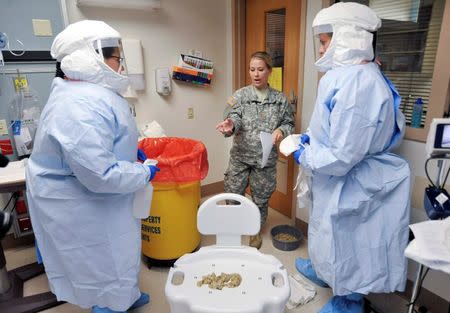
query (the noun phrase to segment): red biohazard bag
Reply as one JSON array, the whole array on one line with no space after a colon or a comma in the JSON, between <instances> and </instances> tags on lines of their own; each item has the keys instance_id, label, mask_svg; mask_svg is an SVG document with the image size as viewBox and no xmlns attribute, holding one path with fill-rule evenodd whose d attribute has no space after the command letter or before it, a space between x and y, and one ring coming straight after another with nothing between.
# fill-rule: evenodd
<instances>
[{"instance_id":1,"label":"red biohazard bag","mask_svg":"<svg viewBox=\"0 0 450 313\"><path fill-rule=\"evenodd\" d=\"M186 138L170 137L161 137L157 138L146 138L138 142L138 147L144 151L148 159L156 159L158 162L157 166L161 170L155 176L152 182L188 182L199 181L205 178L208 172L209 167L208 163L206 147L202 142Z\"/></svg>"}]
</instances>

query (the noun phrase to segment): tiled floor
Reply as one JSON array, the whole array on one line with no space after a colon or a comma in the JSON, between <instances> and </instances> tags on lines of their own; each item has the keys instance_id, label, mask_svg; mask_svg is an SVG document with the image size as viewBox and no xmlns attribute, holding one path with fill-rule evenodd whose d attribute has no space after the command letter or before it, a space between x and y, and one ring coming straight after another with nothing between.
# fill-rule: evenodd
<instances>
[{"instance_id":1,"label":"tiled floor","mask_svg":"<svg viewBox=\"0 0 450 313\"><path fill-rule=\"evenodd\" d=\"M169 268L160 268L154 267L149 270L145 264L141 264L140 285L141 290L150 294L151 298L150 303L131 312L138 313L170 313L169 306L164 294L164 288ZM297 250L288 252L275 249L271 243L270 230L273 226L281 224L289 224L290 220L286 217L273 210L270 210L267 224L262 231L263 239L263 244L260 250L262 253L271 254L278 258L285 266L290 274L296 273L294 262L296 257L307 257L307 243L305 240ZM7 262L7 268L12 269L35 261L34 247L22 247L5 251ZM328 300L331 296L331 290L317 287L318 292L315 298L309 303L292 310L287 310L284 312L317 312ZM48 282L44 274L25 283L24 292L25 296L44 292L49 290ZM64 304L42 312L51 313L71 313L80 312L87 313L91 311L87 309L83 309L71 304ZM214 242L214 238L207 236L202 239L202 245L209 245Z\"/></svg>"}]
</instances>

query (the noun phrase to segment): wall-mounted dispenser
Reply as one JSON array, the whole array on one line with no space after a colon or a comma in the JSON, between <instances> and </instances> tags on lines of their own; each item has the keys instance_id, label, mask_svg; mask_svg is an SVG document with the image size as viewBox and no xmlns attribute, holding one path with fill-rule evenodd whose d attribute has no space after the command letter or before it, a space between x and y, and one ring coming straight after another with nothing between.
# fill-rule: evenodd
<instances>
[{"instance_id":1,"label":"wall-mounted dispenser","mask_svg":"<svg viewBox=\"0 0 450 313\"><path fill-rule=\"evenodd\" d=\"M171 92L171 82L169 68L157 68L155 71L155 76L156 90L158 94L163 95L165 96L170 94Z\"/></svg>"}]
</instances>

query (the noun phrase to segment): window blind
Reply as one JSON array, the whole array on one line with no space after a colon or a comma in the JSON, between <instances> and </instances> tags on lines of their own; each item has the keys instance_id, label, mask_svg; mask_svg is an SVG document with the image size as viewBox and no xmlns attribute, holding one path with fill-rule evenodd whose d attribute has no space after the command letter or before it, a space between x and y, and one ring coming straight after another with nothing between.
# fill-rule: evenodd
<instances>
[{"instance_id":1,"label":"window blind","mask_svg":"<svg viewBox=\"0 0 450 313\"><path fill-rule=\"evenodd\" d=\"M273 67L283 67L284 63L284 56L285 34L285 9L281 9L266 13L266 51L271 55L273 62Z\"/></svg>"},{"instance_id":2,"label":"window blind","mask_svg":"<svg viewBox=\"0 0 450 313\"><path fill-rule=\"evenodd\" d=\"M407 125L411 124L413 106L417 98L423 98L423 110L421 127L424 127L426 114L430 105L429 101L436 54L438 46L439 36L442 23L445 0L399 0L395 1L387 0L367 0L365 1L352 1L368 5L373 9L382 20L382 25L377 34L377 55L382 63L381 67L384 72L391 80L397 88L402 98L401 108L405 116Z\"/></svg>"},{"instance_id":3,"label":"window blind","mask_svg":"<svg viewBox=\"0 0 450 313\"><path fill-rule=\"evenodd\" d=\"M421 123L421 127L424 127L425 123L426 114L428 110L432 79L444 8L445 0L435 0L433 1L422 1L418 10L417 22L411 27L409 22L398 22L387 20L382 22L388 27L379 31L378 41L383 42L387 45L394 46L396 45L388 40L394 40L404 48L398 51L397 57L409 62L409 66L406 66L407 70L403 71L401 69L389 68L383 64L385 58L389 60L389 53L384 55L380 53L382 68L397 88L402 98L401 108L405 116L407 125L411 124L413 106L417 98L422 98L423 102L423 111ZM391 2L383 7L379 7L380 12L375 11L383 17L383 11L390 11L391 16L397 11L402 14L401 8L405 9L405 2L411 2L407 0Z\"/></svg>"}]
</instances>

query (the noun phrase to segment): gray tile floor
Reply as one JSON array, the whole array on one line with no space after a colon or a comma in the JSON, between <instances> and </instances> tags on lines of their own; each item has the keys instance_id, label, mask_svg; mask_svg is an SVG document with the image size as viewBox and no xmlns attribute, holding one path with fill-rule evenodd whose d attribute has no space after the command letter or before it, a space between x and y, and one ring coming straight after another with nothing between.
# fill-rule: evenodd
<instances>
[{"instance_id":1,"label":"gray tile floor","mask_svg":"<svg viewBox=\"0 0 450 313\"><path fill-rule=\"evenodd\" d=\"M164 288L169 268L159 268L155 267L148 269L146 265L141 263L140 286L141 290L150 294L151 299L150 303L131 312L138 313L170 313L169 306L164 294ZM262 231L263 243L260 250L262 253L271 254L278 258L285 266L290 274L294 274L297 272L294 264L296 257L307 257L307 241L302 242L301 246L297 250L288 252L278 250L273 247L270 236L270 230L273 226L281 224L290 224L290 220L276 211L270 209L268 221ZM33 262L36 260L33 246L25 246L5 251L8 270ZM317 312L328 300L331 296L331 290L317 287L318 292L315 298L309 303L292 310L286 310L285 313L298 312ZM45 275L41 275L25 283L24 290L25 296L41 293L49 290L47 279ZM71 313L80 312L87 313L91 311L87 309L82 309L74 305L67 303L42 312L49 313ZM203 236L201 246L213 244L215 239L210 236ZM248 238L244 238L244 242L248 242Z\"/></svg>"}]
</instances>

